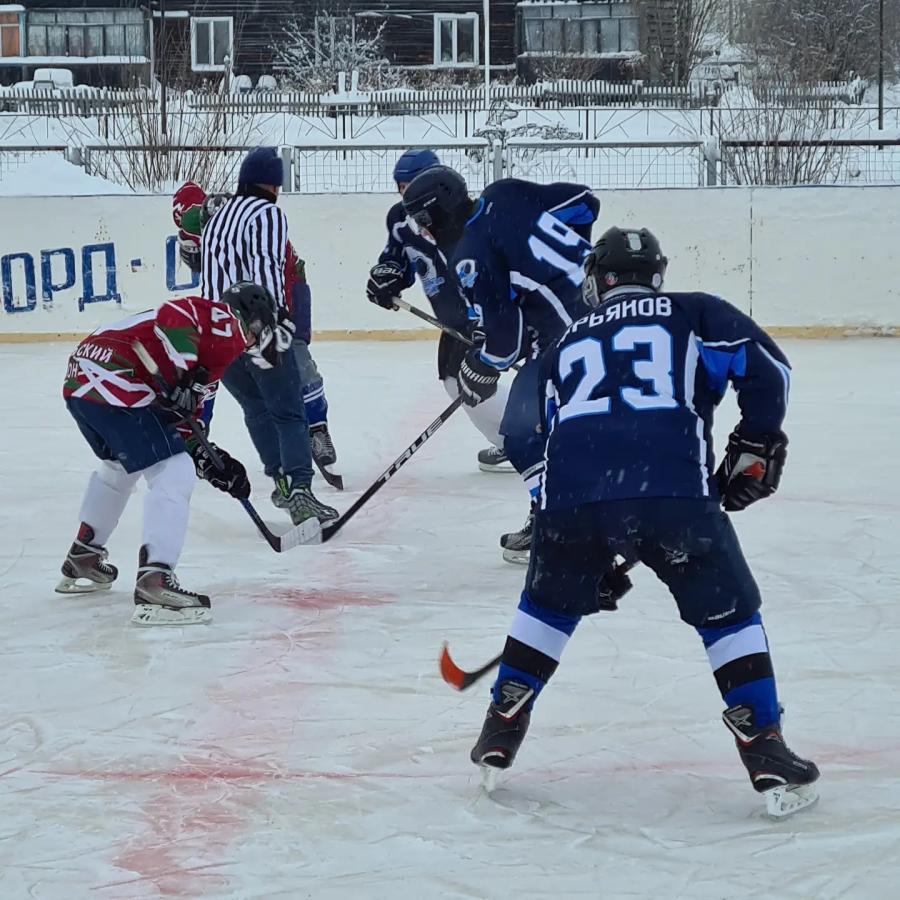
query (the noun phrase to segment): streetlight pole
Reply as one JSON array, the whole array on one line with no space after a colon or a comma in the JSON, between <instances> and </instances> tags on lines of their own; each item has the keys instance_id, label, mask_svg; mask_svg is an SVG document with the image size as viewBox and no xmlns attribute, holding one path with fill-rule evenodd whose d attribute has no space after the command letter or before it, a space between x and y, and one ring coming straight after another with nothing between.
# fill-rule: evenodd
<instances>
[{"instance_id":1,"label":"streetlight pole","mask_svg":"<svg viewBox=\"0 0 900 900\"><path fill-rule=\"evenodd\" d=\"M166 53L167 36L166 31L166 0L160 0L160 13L161 17L160 32L160 46L159 61L161 96L161 103L160 108L162 135L167 136L167 76Z\"/></svg>"},{"instance_id":2,"label":"streetlight pole","mask_svg":"<svg viewBox=\"0 0 900 900\"><path fill-rule=\"evenodd\" d=\"M884 116L884 0L879 0L879 43L878 66L878 127L879 131L883 130Z\"/></svg>"},{"instance_id":3,"label":"streetlight pole","mask_svg":"<svg viewBox=\"0 0 900 900\"><path fill-rule=\"evenodd\" d=\"M483 0L484 42L484 101L486 113L490 110L490 0Z\"/></svg>"}]
</instances>

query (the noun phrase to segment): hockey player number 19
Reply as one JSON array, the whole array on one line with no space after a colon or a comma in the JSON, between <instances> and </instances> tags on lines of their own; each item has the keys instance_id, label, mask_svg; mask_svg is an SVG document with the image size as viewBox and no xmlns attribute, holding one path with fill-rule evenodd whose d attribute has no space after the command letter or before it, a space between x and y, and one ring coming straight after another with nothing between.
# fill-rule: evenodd
<instances>
[{"instance_id":1,"label":"hockey player number 19","mask_svg":"<svg viewBox=\"0 0 900 900\"><path fill-rule=\"evenodd\" d=\"M612 337L612 350L619 352L633 351L640 346L649 346L649 358L633 361L632 366L633 373L653 390L648 394L638 387L619 387L619 396L625 404L637 411L673 409L680 405L674 395L672 339L666 329L659 325L627 326ZM571 396L558 410L558 423L581 416L608 414L611 410L613 389L608 389L602 397L589 399L607 376L602 340L589 337L563 348L559 356L559 377L562 382L578 367L583 367L583 374Z\"/></svg>"},{"instance_id":2,"label":"hockey player number 19","mask_svg":"<svg viewBox=\"0 0 900 900\"><path fill-rule=\"evenodd\" d=\"M528 246L536 259L547 263L564 273L575 286L583 284L584 276L581 259L589 249L589 244L570 228L550 214L545 212L538 218L537 225L541 232L567 248L575 248L582 244L581 252L576 254L577 260L567 258L555 250L539 237L532 235L528 240Z\"/></svg>"}]
</instances>

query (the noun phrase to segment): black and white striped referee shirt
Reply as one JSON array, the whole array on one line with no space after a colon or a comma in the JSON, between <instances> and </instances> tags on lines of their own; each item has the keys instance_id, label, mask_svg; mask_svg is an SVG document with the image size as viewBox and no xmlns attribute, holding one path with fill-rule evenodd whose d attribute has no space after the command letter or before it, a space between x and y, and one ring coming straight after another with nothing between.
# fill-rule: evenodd
<instances>
[{"instance_id":1,"label":"black and white striped referee shirt","mask_svg":"<svg viewBox=\"0 0 900 900\"><path fill-rule=\"evenodd\" d=\"M241 194L231 198L216 212L203 229L201 240L201 295L216 302L233 283L247 281L268 288L279 306L285 306L285 267L287 236L286 214L267 198L258 194Z\"/></svg>"}]
</instances>

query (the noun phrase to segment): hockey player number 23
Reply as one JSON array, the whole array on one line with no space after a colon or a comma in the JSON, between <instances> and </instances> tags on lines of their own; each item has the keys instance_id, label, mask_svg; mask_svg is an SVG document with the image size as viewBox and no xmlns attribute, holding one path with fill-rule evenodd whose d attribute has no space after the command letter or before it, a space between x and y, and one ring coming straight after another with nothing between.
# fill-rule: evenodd
<instances>
[{"instance_id":1,"label":"hockey player number 23","mask_svg":"<svg viewBox=\"0 0 900 900\"><path fill-rule=\"evenodd\" d=\"M615 334L612 340L612 349L616 352L630 352L641 346L649 347L649 357L632 362L632 372L652 389L649 394L636 387L620 387L618 392L622 401L633 409L640 411L678 408L679 403L674 394L674 383L672 373L672 338L661 325L627 326ZM560 423L575 417L610 413L612 389L605 391L605 396L589 399L607 376L603 342L595 338L586 338L564 348L559 354L559 378L564 381L576 367L583 367L583 374L570 398L559 408L558 419Z\"/></svg>"}]
</instances>

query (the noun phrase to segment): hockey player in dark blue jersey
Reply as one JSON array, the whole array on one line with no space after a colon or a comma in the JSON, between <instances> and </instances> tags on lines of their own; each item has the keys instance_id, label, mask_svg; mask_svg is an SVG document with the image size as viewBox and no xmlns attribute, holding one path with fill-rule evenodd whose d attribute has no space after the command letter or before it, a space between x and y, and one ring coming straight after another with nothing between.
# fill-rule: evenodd
<instances>
[{"instance_id":1,"label":"hockey player in dark blue jersey","mask_svg":"<svg viewBox=\"0 0 900 900\"><path fill-rule=\"evenodd\" d=\"M544 436L539 429L540 405L537 400L538 356L586 310L580 293L584 275L582 263L590 248L590 234L600 203L587 186L567 183L540 185L516 179L503 179L488 186L477 201L470 200L464 179L452 169L435 166L416 178L405 193L403 203L409 217L434 237L439 247L448 254L470 307L477 313L484 336L483 346L468 351L460 367L459 384L466 403L473 406L493 399L501 373L523 358L527 360L514 380L500 429L506 453L534 497L543 468ZM503 557L509 562L528 562L533 516L529 517L523 530L502 536Z\"/></svg>"},{"instance_id":2,"label":"hockey player in dark blue jersey","mask_svg":"<svg viewBox=\"0 0 900 900\"><path fill-rule=\"evenodd\" d=\"M453 273L449 271L446 257L433 241L409 225L402 202L398 201L390 210L387 217L388 239L376 265L372 268L367 286L367 296L370 301L388 310L398 309L393 301L414 284L417 274L436 318L443 324L468 336L472 333L474 323ZM507 394L504 388L493 401L477 408L467 407L468 417L492 446L478 453L479 467L484 471L494 472L515 471L506 459L499 430ZM451 398L458 396L457 375L467 346L444 332L438 346L438 376ZM420 173L440 163L433 150L413 149L405 152L397 161L393 174L401 197L412 180Z\"/></svg>"},{"instance_id":3,"label":"hockey player in dark blue jersey","mask_svg":"<svg viewBox=\"0 0 900 900\"><path fill-rule=\"evenodd\" d=\"M667 260L650 232L612 228L602 236L586 261L585 297L595 309L572 325L542 361L541 390L546 402L547 455L528 578L507 642L482 733L470 756L475 763L495 770L510 767L527 730L533 703L557 668L564 647L583 616L614 606L622 591L614 567L617 554L648 566L670 589L683 620L698 630L726 708L723 715L756 791L765 794L769 815L785 816L816 802L817 767L789 751L780 732L781 712L767 639L760 612L760 595L725 511L736 512L773 493L779 485L788 441L781 429L788 400L790 372L787 360L769 336L748 317L722 299L705 293L661 293ZM741 415L717 471L714 467L711 434L713 412L730 383L736 392Z\"/></svg>"}]
</instances>

